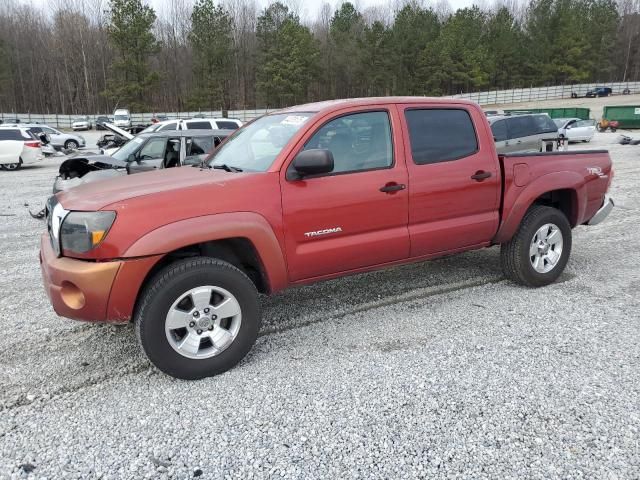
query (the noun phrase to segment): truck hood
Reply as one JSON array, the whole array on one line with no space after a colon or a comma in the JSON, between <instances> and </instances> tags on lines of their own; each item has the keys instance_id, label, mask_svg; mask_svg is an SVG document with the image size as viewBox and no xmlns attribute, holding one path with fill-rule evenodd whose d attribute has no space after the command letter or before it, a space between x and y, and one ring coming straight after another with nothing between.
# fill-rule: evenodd
<instances>
[{"instance_id":1,"label":"truck hood","mask_svg":"<svg viewBox=\"0 0 640 480\"><path fill-rule=\"evenodd\" d=\"M79 186L58 194L58 199L66 210L95 211L111 205L146 196L158 196L158 202L164 201L164 197L175 198L183 194L189 197L189 192L196 192L200 186L215 186L228 189L233 185L238 185L237 189L242 189L243 179L253 174L241 173L231 173L220 170L204 169L188 166L134 174L127 176ZM189 203L195 204L199 201L192 196Z\"/></svg>"}]
</instances>

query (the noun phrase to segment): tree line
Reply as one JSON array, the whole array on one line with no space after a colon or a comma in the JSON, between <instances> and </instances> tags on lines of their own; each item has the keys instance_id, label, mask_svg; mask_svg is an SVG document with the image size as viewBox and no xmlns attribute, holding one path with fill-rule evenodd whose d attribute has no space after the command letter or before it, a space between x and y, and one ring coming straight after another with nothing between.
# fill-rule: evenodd
<instances>
[{"instance_id":1,"label":"tree line","mask_svg":"<svg viewBox=\"0 0 640 480\"><path fill-rule=\"evenodd\" d=\"M516 0L501 0L489 7L474 6L453 11L445 0L432 4L401 0L360 10L347 1L334 8L325 2L313 19L302 18L295 2L276 1L261 9L255 0L166 0L158 13L143 0L53 0L38 7L27 0L1 0L0 5L0 111L76 114L111 112L115 107L128 107L134 111L172 111L274 108L316 100L361 96L396 95L442 95L483 90L578 83L640 80L640 0L532 0L526 3Z\"/></svg>"}]
</instances>

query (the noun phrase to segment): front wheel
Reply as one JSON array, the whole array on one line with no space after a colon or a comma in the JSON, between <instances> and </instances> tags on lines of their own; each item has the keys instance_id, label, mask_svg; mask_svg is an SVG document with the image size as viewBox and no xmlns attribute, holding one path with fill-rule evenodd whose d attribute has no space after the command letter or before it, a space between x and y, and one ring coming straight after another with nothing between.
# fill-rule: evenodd
<instances>
[{"instance_id":1,"label":"front wheel","mask_svg":"<svg viewBox=\"0 0 640 480\"><path fill-rule=\"evenodd\" d=\"M64 144L64 148L67 149L74 150L78 149L78 142L77 142L73 140L67 140Z\"/></svg>"},{"instance_id":2,"label":"front wheel","mask_svg":"<svg viewBox=\"0 0 640 480\"><path fill-rule=\"evenodd\" d=\"M520 284L533 287L544 286L554 282L562 273L567 263L570 253L572 244L571 227L565 215L560 211L554 208L540 205L534 205L529 209L512 239L501 246L501 263L504 274L513 281Z\"/></svg>"},{"instance_id":3,"label":"front wheel","mask_svg":"<svg viewBox=\"0 0 640 480\"><path fill-rule=\"evenodd\" d=\"M162 371L176 378L192 380L216 375L225 372L237 364L249 351L256 340L260 325L260 309L257 292L253 283L243 272L227 262L205 257L196 257L173 263L163 269L149 282L141 296L134 320L138 339L144 352L152 363Z\"/></svg>"}]
</instances>

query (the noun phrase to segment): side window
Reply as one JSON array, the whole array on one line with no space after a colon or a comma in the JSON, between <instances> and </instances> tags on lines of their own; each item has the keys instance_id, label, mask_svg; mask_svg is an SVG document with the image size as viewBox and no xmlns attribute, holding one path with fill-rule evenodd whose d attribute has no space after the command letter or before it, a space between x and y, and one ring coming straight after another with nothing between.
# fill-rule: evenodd
<instances>
[{"instance_id":1,"label":"side window","mask_svg":"<svg viewBox=\"0 0 640 480\"><path fill-rule=\"evenodd\" d=\"M479 149L473 124L468 112L462 109L412 109L405 112L409 133L414 164L421 165L456 160L473 154Z\"/></svg>"},{"instance_id":2,"label":"side window","mask_svg":"<svg viewBox=\"0 0 640 480\"><path fill-rule=\"evenodd\" d=\"M54 130L50 128L44 127L42 127L42 129L45 133L50 134L55 134L58 133Z\"/></svg>"},{"instance_id":3,"label":"side window","mask_svg":"<svg viewBox=\"0 0 640 480\"><path fill-rule=\"evenodd\" d=\"M178 123L176 122L172 122L158 128L157 131L172 130L177 130Z\"/></svg>"},{"instance_id":4,"label":"side window","mask_svg":"<svg viewBox=\"0 0 640 480\"><path fill-rule=\"evenodd\" d=\"M535 127L531 121L531 117L527 116L516 116L508 119L508 130L510 139L526 137L526 136L533 135L535 131Z\"/></svg>"},{"instance_id":5,"label":"side window","mask_svg":"<svg viewBox=\"0 0 640 480\"><path fill-rule=\"evenodd\" d=\"M595 124L595 120L581 120L583 121L579 121L573 126L578 127L593 127Z\"/></svg>"},{"instance_id":6,"label":"side window","mask_svg":"<svg viewBox=\"0 0 640 480\"><path fill-rule=\"evenodd\" d=\"M557 130L554 123L549 116L545 115L539 115L532 117L535 128L534 134L551 133L555 133ZM573 123L571 127L575 126Z\"/></svg>"},{"instance_id":7,"label":"side window","mask_svg":"<svg viewBox=\"0 0 640 480\"><path fill-rule=\"evenodd\" d=\"M332 120L320 128L307 143L303 149L326 149L332 152L334 159L334 172L349 172L390 167L393 161L391 130L389 116L386 111L376 111L351 114Z\"/></svg>"},{"instance_id":8,"label":"side window","mask_svg":"<svg viewBox=\"0 0 640 480\"><path fill-rule=\"evenodd\" d=\"M38 134L43 132L43 129L40 127L32 127L28 129L30 132L37 135Z\"/></svg>"},{"instance_id":9,"label":"side window","mask_svg":"<svg viewBox=\"0 0 640 480\"><path fill-rule=\"evenodd\" d=\"M221 129L235 130L239 128L238 124L234 122L230 121L216 121L217 126L220 130Z\"/></svg>"},{"instance_id":10,"label":"side window","mask_svg":"<svg viewBox=\"0 0 640 480\"><path fill-rule=\"evenodd\" d=\"M0 129L0 140L23 140L22 133L18 130L17 130Z\"/></svg>"},{"instance_id":11,"label":"side window","mask_svg":"<svg viewBox=\"0 0 640 480\"><path fill-rule=\"evenodd\" d=\"M508 139L506 121L500 120L495 122L491 125L491 129L496 142L505 141Z\"/></svg>"},{"instance_id":12,"label":"side window","mask_svg":"<svg viewBox=\"0 0 640 480\"><path fill-rule=\"evenodd\" d=\"M163 158L165 149L166 142L166 138L152 138L142 147L138 153L137 158L141 160L148 159L156 159Z\"/></svg>"},{"instance_id":13,"label":"side window","mask_svg":"<svg viewBox=\"0 0 640 480\"><path fill-rule=\"evenodd\" d=\"M186 129L188 130L201 129L210 130L212 129L211 122L207 121L189 121L187 122L186 123Z\"/></svg>"},{"instance_id":14,"label":"side window","mask_svg":"<svg viewBox=\"0 0 640 480\"><path fill-rule=\"evenodd\" d=\"M191 139L187 139L187 155L184 161L185 165L195 165L200 164L206 154L211 153L220 142L216 142L216 137L195 137Z\"/></svg>"}]
</instances>

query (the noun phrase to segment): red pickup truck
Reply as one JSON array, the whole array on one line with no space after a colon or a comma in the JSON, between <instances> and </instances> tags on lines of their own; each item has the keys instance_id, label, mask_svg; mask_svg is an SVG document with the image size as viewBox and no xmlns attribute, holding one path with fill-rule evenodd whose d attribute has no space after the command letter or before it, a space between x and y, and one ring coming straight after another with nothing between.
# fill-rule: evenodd
<instances>
[{"instance_id":1,"label":"red pickup truck","mask_svg":"<svg viewBox=\"0 0 640 480\"><path fill-rule=\"evenodd\" d=\"M161 370L178 378L193 379L219 374L237 364L251 348L260 327L259 293L268 294L292 286L499 244L504 275L516 282L537 288L557 280L570 256L573 227L602 222L614 205L606 194L614 173L607 150L497 155L489 125L479 105L463 100L393 97L332 101L292 107L263 116L234 133L202 166L155 171L75 188L51 198L47 207L48 232L42 236L40 258L45 286L56 312L65 317L94 322L133 322L145 355Z\"/></svg>"}]
</instances>

